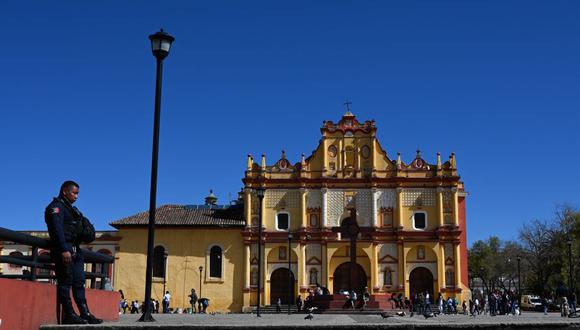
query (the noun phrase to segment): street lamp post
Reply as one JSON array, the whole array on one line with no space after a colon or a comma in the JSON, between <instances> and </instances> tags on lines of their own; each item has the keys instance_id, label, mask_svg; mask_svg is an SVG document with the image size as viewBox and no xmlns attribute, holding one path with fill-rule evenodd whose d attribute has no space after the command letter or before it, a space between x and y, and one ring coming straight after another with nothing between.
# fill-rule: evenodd
<instances>
[{"instance_id":1,"label":"street lamp post","mask_svg":"<svg viewBox=\"0 0 580 330\"><path fill-rule=\"evenodd\" d=\"M199 266L199 270L200 274L199 279L199 299L203 298L202 297L202 278L203 266Z\"/></svg>"},{"instance_id":2,"label":"street lamp post","mask_svg":"<svg viewBox=\"0 0 580 330\"><path fill-rule=\"evenodd\" d=\"M521 305L521 284L520 269L521 257L519 256L517 256L517 267L518 285L518 296L517 294L518 300L518 307L520 307L520 314L522 310Z\"/></svg>"},{"instance_id":3,"label":"street lamp post","mask_svg":"<svg viewBox=\"0 0 580 330\"><path fill-rule=\"evenodd\" d=\"M292 292L292 282L291 261L291 254L292 256L291 249L291 241L293 237L291 233L289 231L288 236L288 251L287 255L288 259L288 307L288 315L292 314L291 313Z\"/></svg>"},{"instance_id":4,"label":"street lamp post","mask_svg":"<svg viewBox=\"0 0 580 330\"><path fill-rule=\"evenodd\" d=\"M149 211L148 234L147 261L146 275L145 296L143 310L143 314L139 320L142 322L151 322L156 320L152 317L151 304L151 289L152 283L153 261L154 230L155 220L157 177L158 159L160 114L161 96L162 77L163 59L168 56L172 43L176 39L162 30L149 36L151 43L153 54L157 60L155 102L154 128L153 143L150 194L150 206Z\"/></svg>"},{"instance_id":5,"label":"street lamp post","mask_svg":"<svg viewBox=\"0 0 580 330\"><path fill-rule=\"evenodd\" d=\"M484 275L484 273L485 269L482 267L480 267L480 274L482 285L482 291L486 289L487 285ZM488 289L488 294L490 291L490 289Z\"/></svg>"},{"instance_id":6,"label":"street lamp post","mask_svg":"<svg viewBox=\"0 0 580 330\"><path fill-rule=\"evenodd\" d=\"M259 212L258 235L258 268L257 291L257 317L261 317L260 313L261 287L262 260L262 230L263 214L262 209L265 192L265 188L256 189L257 196L259 200Z\"/></svg>"},{"instance_id":7,"label":"street lamp post","mask_svg":"<svg viewBox=\"0 0 580 330\"><path fill-rule=\"evenodd\" d=\"M569 286L570 290L574 290L573 271L572 256L572 252L571 248L572 246L572 242L571 238L569 238L567 239L569 266Z\"/></svg>"}]
</instances>

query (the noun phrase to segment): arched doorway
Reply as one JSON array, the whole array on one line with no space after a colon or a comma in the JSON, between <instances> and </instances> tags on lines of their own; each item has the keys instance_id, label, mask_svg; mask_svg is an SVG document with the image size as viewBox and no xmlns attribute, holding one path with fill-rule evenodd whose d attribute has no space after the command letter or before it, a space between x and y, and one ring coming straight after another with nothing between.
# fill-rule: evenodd
<instances>
[{"instance_id":1,"label":"arched doorway","mask_svg":"<svg viewBox=\"0 0 580 330\"><path fill-rule=\"evenodd\" d=\"M430 299L433 303L434 299L433 281L434 281L431 271L426 268L422 267L418 267L411 271L409 278L410 286L410 294L412 298L416 294L422 293L429 292L430 296Z\"/></svg>"},{"instance_id":2,"label":"arched doorway","mask_svg":"<svg viewBox=\"0 0 580 330\"><path fill-rule=\"evenodd\" d=\"M349 290L351 286L350 281L350 262L345 262L338 266L335 271L333 275L333 291L336 295L341 290ZM353 274L353 288L357 293L361 294L366 286L367 288L367 276L364 270L361 265L355 263L355 268Z\"/></svg>"},{"instance_id":3,"label":"arched doorway","mask_svg":"<svg viewBox=\"0 0 580 330\"><path fill-rule=\"evenodd\" d=\"M270 277L270 304L275 305L279 297L281 300L282 304L288 304L288 292L292 293L290 297L291 298L290 303L293 303L295 297L294 294L295 290L294 288L295 278L293 273L286 268L279 268L272 273ZM288 278L290 274L291 278L290 288Z\"/></svg>"}]
</instances>

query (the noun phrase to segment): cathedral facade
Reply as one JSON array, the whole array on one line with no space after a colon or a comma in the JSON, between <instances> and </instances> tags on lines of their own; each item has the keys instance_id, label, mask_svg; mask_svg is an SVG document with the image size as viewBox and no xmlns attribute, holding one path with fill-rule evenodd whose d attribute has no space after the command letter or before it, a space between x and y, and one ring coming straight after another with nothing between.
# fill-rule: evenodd
<instances>
[{"instance_id":1,"label":"cathedral facade","mask_svg":"<svg viewBox=\"0 0 580 330\"><path fill-rule=\"evenodd\" d=\"M428 292L435 298L440 292L445 296L456 296L460 302L469 296L468 282L465 202L466 192L458 174L454 154L444 161L438 153L434 163L427 162L418 151L410 163L403 162L399 153L392 160L377 140L375 121L360 122L348 111L338 122L325 121L321 129L321 138L317 147L309 157L302 156L299 162L291 163L283 151L279 160L269 166L264 155L258 160L249 155L243 180L244 186L238 205L224 207L212 206L211 198L205 207L181 206L163 206L158 209L156 236L157 261L157 274L153 292L160 298L164 288L172 292L176 306L187 307L191 287L211 299L212 310L237 312L249 309L257 303L257 283L261 282L261 301L263 305L275 304L279 297L285 304L291 291L291 299L319 285L325 287L333 294L345 289L362 290L366 287L373 295L400 294L408 297L420 292ZM143 280L134 276L145 276L146 226L147 212L113 222L121 237L115 270L117 288L136 299L142 300ZM258 253L260 213L262 215L261 258Z\"/></svg>"}]
</instances>

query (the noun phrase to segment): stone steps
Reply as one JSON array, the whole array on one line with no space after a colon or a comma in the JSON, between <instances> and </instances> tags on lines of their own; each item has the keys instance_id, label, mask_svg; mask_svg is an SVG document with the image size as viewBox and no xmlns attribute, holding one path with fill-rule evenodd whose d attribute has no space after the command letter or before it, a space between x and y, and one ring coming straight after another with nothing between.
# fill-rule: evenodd
<instances>
[{"instance_id":1,"label":"stone steps","mask_svg":"<svg viewBox=\"0 0 580 330\"><path fill-rule=\"evenodd\" d=\"M266 306L261 306L260 311L261 314L277 314L276 309L276 305L264 305ZM280 314L287 313L288 309L288 305L282 305L281 311ZM298 313L297 308L294 304L290 306L291 313ZM254 306L251 311L252 314L256 314L257 310L258 309Z\"/></svg>"}]
</instances>

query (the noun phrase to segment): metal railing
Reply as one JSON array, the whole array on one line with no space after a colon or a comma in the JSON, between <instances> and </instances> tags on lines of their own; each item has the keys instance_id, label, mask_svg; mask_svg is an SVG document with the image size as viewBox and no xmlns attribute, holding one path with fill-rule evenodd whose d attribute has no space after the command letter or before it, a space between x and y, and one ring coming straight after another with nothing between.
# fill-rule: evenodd
<instances>
[{"instance_id":1,"label":"metal railing","mask_svg":"<svg viewBox=\"0 0 580 330\"><path fill-rule=\"evenodd\" d=\"M0 263L9 264L26 267L30 267L30 272L27 274L0 274L0 278L9 278L35 281L38 279L56 279L55 275L49 275L37 274L37 269L44 269L54 271L55 267L49 255L38 255L39 249L49 250L51 247L50 241L46 239L15 231L0 227L0 240L26 245L32 247L32 254L27 256L0 256ZM82 248L85 264L91 264L91 272L85 271L85 277L91 281L90 288L96 288L96 279L100 278L100 289L105 289L105 279L108 265L114 263L114 257ZM100 272L96 271L97 265L100 265Z\"/></svg>"}]
</instances>

